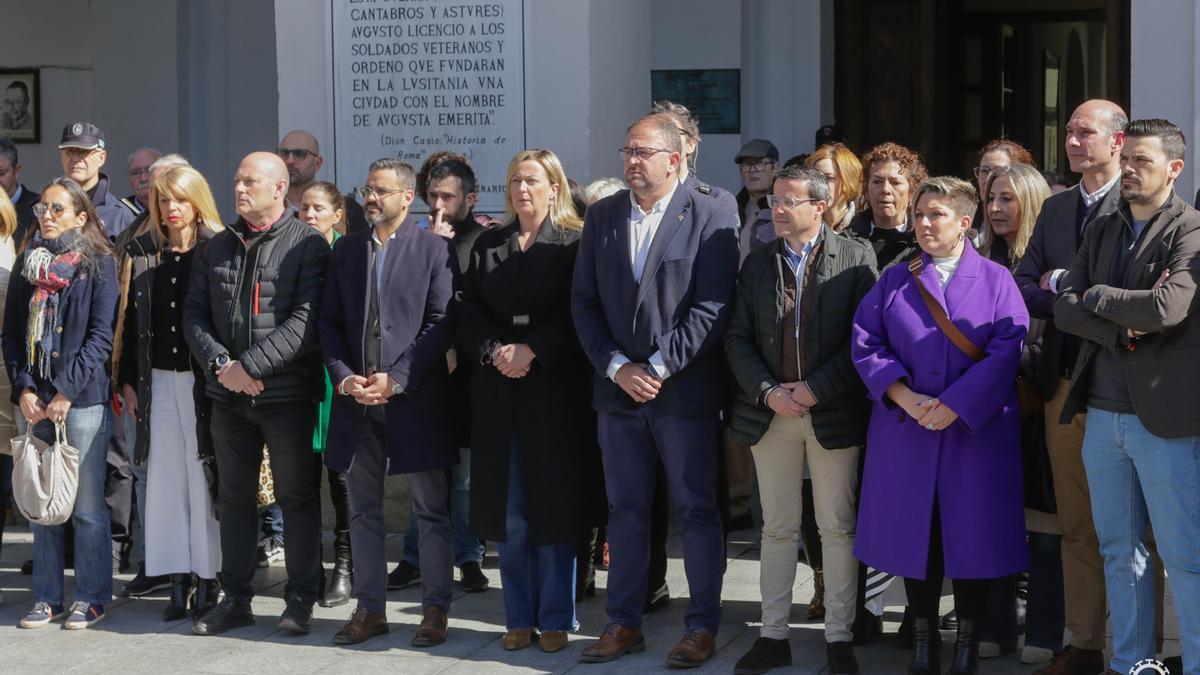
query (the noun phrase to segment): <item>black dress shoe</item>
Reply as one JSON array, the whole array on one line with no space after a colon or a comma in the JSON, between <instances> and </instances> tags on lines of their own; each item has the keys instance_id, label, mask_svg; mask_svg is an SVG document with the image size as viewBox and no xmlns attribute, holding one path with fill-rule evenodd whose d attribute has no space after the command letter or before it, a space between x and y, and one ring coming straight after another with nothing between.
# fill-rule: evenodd
<instances>
[{"instance_id":1,"label":"black dress shoe","mask_svg":"<svg viewBox=\"0 0 1200 675\"><path fill-rule=\"evenodd\" d=\"M188 614L187 610L192 591L192 574L170 574L171 592L168 604L163 612L163 620L168 622L175 621L185 618Z\"/></svg>"},{"instance_id":2,"label":"black dress shoe","mask_svg":"<svg viewBox=\"0 0 1200 675\"><path fill-rule=\"evenodd\" d=\"M669 605L671 598L669 594L669 586L664 582L660 587L649 592L646 598L643 610L643 614L650 614Z\"/></svg>"},{"instance_id":3,"label":"black dress shoe","mask_svg":"<svg viewBox=\"0 0 1200 675\"><path fill-rule=\"evenodd\" d=\"M773 668L791 666L792 658L789 641L760 637L754 643L750 650L736 662L734 671L735 675L759 675L767 672Z\"/></svg>"},{"instance_id":4,"label":"black dress shoe","mask_svg":"<svg viewBox=\"0 0 1200 675\"><path fill-rule=\"evenodd\" d=\"M145 574L145 563L141 562L139 566L139 570L136 576L124 586L121 593L121 597L143 597L156 591L168 589L172 585L170 575L149 576Z\"/></svg>"},{"instance_id":5,"label":"black dress shoe","mask_svg":"<svg viewBox=\"0 0 1200 675\"><path fill-rule=\"evenodd\" d=\"M829 675L857 675L860 671L850 642L845 641L827 642L827 662Z\"/></svg>"},{"instance_id":6,"label":"black dress shoe","mask_svg":"<svg viewBox=\"0 0 1200 675\"><path fill-rule=\"evenodd\" d=\"M397 590L405 588L414 584L420 581L420 572L419 568L407 562L402 560L393 571L388 574L387 581L387 590Z\"/></svg>"},{"instance_id":7,"label":"black dress shoe","mask_svg":"<svg viewBox=\"0 0 1200 675\"><path fill-rule=\"evenodd\" d=\"M307 602L297 596L286 599L286 607L280 618L278 626L283 629L296 634L308 634L311 630L313 609L311 602Z\"/></svg>"},{"instance_id":8,"label":"black dress shoe","mask_svg":"<svg viewBox=\"0 0 1200 675\"><path fill-rule=\"evenodd\" d=\"M461 576L460 583L464 590L469 593L477 593L486 591L489 587L489 580L482 572L479 563L470 561L463 564L460 568Z\"/></svg>"},{"instance_id":9,"label":"black dress shoe","mask_svg":"<svg viewBox=\"0 0 1200 675\"><path fill-rule=\"evenodd\" d=\"M216 635L221 634L231 629L249 626L254 624L255 620L249 604L243 604L227 596L202 617L193 622L193 633L200 635Z\"/></svg>"}]
</instances>

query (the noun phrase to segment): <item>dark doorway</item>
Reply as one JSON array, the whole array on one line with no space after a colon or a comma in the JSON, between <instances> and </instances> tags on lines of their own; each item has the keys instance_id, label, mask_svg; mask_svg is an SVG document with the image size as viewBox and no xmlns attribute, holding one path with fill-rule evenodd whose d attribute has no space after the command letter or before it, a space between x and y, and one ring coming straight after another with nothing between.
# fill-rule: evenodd
<instances>
[{"instance_id":1,"label":"dark doorway","mask_svg":"<svg viewBox=\"0 0 1200 675\"><path fill-rule=\"evenodd\" d=\"M1073 108L1087 98L1105 97L1127 106L1128 98L1130 0L846 0L836 4L836 117L857 152L888 139L921 150L931 171L969 177L981 147L994 138L1008 137L1028 147L1040 168L1062 174L1068 171L1062 147L1063 127Z\"/></svg>"}]
</instances>

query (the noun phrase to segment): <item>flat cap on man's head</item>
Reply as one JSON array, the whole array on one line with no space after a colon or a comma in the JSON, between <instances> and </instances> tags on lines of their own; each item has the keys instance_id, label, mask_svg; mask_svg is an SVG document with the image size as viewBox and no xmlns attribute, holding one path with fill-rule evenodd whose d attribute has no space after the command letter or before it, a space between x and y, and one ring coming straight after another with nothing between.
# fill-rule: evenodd
<instances>
[{"instance_id":1,"label":"flat cap on man's head","mask_svg":"<svg viewBox=\"0 0 1200 675\"><path fill-rule=\"evenodd\" d=\"M778 161L780 155L778 150L774 144L767 140L759 138L751 140L744 145L735 157L735 162L740 162L744 159L758 159L767 158Z\"/></svg>"},{"instance_id":2,"label":"flat cap on man's head","mask_svg":"<svg viewBox=\"0 0 1200 675\"><path fill-rule=\"evenodd\" d=\"M71 148L77 148L90 150L98 148L104 149L106 145L104 134L101 129L89 122L73 122L64 127L61 140L58 149Z\"/></svg>"}]
</instances>

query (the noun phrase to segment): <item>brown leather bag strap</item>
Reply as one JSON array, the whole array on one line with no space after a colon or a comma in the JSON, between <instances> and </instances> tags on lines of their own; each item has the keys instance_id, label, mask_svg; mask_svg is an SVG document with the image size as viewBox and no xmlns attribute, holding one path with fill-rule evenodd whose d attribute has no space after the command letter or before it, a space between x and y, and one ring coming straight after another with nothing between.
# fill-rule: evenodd
<instances>
[{"instance_id":1,"label":"brown leather bag strap","mask_svg":"<svg viewBox=\"0 0 1200 675\"><path fill-rule=\"evenodd\" d=\"M966 337L950 320L946 313L920 281L918 277L923 265L922 260L918 258L911 262L908 266L917 287L928 309L939 328L956 347L975 362L983 359L985 355L984 351Z\"/></svg>"}]
</instances>

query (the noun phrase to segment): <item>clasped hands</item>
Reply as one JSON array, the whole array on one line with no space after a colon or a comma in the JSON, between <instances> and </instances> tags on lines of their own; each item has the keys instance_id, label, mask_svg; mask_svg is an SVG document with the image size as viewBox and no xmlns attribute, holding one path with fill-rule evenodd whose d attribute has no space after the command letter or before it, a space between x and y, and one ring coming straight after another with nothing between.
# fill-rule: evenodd
<instances>
[{"instance_id":1,"label":"clasped hands","mask_svg":"<svg viewBox=\"0 0 1200 675\"><path fill-rule=\"evenodd\" d=\"M47 419L53 422L65 422L67 414L71 406L71 402L60 392L55 394L50 403L43 405L34 390L26 388L19 398L19 406L22 414L30 426Z\"/></svg>"},{"instance_id":2,"label":"clasped hands","mask_svg":"<svg viewBox=\"0 0 1200 675\"><path fill-rule=\"evenodd\" d=\"M514 344L497 344L492 350L490 357L491 364L504 376L514 379L522 378L529 373L533 361L536 356L527 344L521 343Z\"/></svg>"},{"instance_id":3,"label":"clasped hands","mask_svg":"<svg viewBox=\"0 0 1200 675\"><path fill-rule=\"evenodd\" d=\"M231 391L248 395L253 397L261 394L265 387L263 382L248 375L239 360L231 360L215 372L220 384Z\"/></svg>"},{"instance_id":4,"label":"clasped hands","mask_svg":"<svg viewBox=\"0 0 1200 675\"><path fill-rule=\"evenodd\" d=\"M777 414L790 418L796 418L808 411L816 402L808 385L801 381L780 384L769 392L766 398L767 405Z\"/></svg>"},{"instance_id":5,"label":"clasped hands","mask_svg":"<svg viewBox=\"0 0 1200 675\"><path fill-rule=\"evenodd\" d=\"M387 372L378 372L368 377L357 375L351 375L343 381L342 390L344 394L352 397L361 405L368 406L385 404L392 395L395 383Z\"/></svg>"},{"instance_id":6,"label":"clasped hands","mask_svg":"<svg viewBox=\"0 0 1200 675\"><path fill-rule=\"evenodd\" d=\"M942 431L958 419L958 414L935 397L929 396L915 392L899 381L889 387L887 395L913 419L924 428L930 431Z\"/></svg>"}]
</instances>

